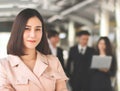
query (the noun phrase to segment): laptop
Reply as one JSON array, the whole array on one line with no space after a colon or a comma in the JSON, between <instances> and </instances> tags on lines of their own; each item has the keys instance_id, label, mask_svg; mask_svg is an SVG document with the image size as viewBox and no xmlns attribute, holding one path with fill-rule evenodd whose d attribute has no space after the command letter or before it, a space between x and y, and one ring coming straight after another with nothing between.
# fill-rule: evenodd
<instances>
[{"instance_id":1,"label":"laptop","mask_svg":"<svg viewBox=\"0 0 120 91\"><path fill-rule=\"evenodd\" d=\"M104 68L109 69L111 65L112 60L112 56L103 56L95 55L92 57L91 66L90 68L93 69L100 69Z\"/></svg>"}]
</instances>

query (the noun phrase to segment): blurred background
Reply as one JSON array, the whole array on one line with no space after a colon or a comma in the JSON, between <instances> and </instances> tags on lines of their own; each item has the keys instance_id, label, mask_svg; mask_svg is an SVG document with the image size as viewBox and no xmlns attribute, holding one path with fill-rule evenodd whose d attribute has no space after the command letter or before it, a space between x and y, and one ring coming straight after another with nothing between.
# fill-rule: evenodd
<instances>
[{"instance_id":1,"label":"blurred background","mask_svg":"<svg viewBox=\"0 0 120 91\"><path fill-rule=\"evenodd\" d=\"M44 19L46 32L52 29L53 29L59 32L60 34L59 36L61 40L60 41L59 46L63 48L64 49L63 54L64 52L64 59L67 60L68 56L68 49L76 43L76 39L75 34L80 31L83 30L88 30L91 34L92 36L90 37L89 44L87 45L95 47L94 46L100 36L108 36L110 39L114 48L114 53L116 53L117 60L118 70L116 78L117 79L116 84L116 91L120 91L120 43L120 0L0 0L0 58L5 57L6 55L6 49L7 41L8 41L12 25L13 22L17 14L22 10L26 8L33 8L38 10L42 15Z\"/></svg>"}]
</instances>

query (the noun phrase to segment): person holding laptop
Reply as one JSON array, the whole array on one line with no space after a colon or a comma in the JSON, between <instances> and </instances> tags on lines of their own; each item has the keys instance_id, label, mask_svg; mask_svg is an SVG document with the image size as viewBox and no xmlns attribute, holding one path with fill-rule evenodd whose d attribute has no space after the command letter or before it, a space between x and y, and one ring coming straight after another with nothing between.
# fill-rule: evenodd
<instances>
[{"instance_id":1,"label":"person holding laptop","mask_svg":"<svg viewBox=\"0 0 120 91\"><path fill-rule=\"evenodd\" d=\"M109 39L107 38L109 37L100 37L100 39L98 41L96 50L95 55L102 56L100 57L111 56L112 58L112 60L111 65L109 69L106 68L92 69L92 75L91 82L90 91L112 91L111 81L110 78L115 76L117 67L116 66L116 62L115 58L112 53L112 47Z\"/></svg>"}]
</instances>

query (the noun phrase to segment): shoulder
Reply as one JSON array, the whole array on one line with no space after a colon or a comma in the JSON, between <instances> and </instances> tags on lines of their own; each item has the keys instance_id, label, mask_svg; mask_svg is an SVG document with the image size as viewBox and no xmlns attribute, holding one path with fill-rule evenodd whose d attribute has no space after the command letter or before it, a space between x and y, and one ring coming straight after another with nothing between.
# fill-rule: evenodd
<instances>
[{"instance_id":1,"label":"shoulder","mask_svg":"<svg viewBox=\"0 0 120 91\"><path fill-rule=\"evenodd\" d=\"M53 55L47 55L47 59L49 64L55 65L59 64L59 62L58 57L57 57Z\"/></svg>"},{"instance_id":2,"label":"shoulder","mask_svg":"<svg viewBox=\"0 0 120 91\"><path fill-rule=\"evenodd\" d=\"M58 67L62 65L61 64L57 57L52 55L47 55L48 64L49 66L52 70L53 71L57 71Z\"/></svg>"},{"instance_id":3,"label":"shoulder","mask_svg":"<svg viewBox=\"0 0 120 91\"><path fill-rule=\"evenodd\" d=\"M113 61L116 61L116 56L115 55L111 55Z\"/></svg>"},{"instance_id":4,"label":"shoulder","mask_svg":"<svg viewBox=\"0 0 120 91\"><path fill-rule=\"evenodd\" d=\"M95 51L95 49L91 47L87 47L88 50L91 51Z\"/></svg>"},{"instance_id":5,"label":"shoulder","mask_svg":"<svg viewBox=\"0 0 120 91\"><path fill-rule=\"evenodd\" d=\"M55 56L50 54L48 55L46 55L39 53L43 56L41 56L45 62L46 63L51 67L55 67L54 68L58 66L60 63L59 59L57 59L59 58Z\"/></svg>"},{"instance_id":6,"label":"shoulder","mask_svg":"<svg viewBox=\"0 0 120 91\"><path fill-rule=\"evenodd\" d=\"M73 50L78 49L78 45L75 45L71 47L70 50Z\"/></svg>"},{"instance_id":7,"label":"shoulder","mask_svg":"<svg viewBox=\"0 0 120 91\"><path fill-rule=\"evenodd\" d=\"M51 55L46 55L48 59L56 59L57 57L53 55L49 54Z\"/></svg>"},{"instance_id":8,"label":"shoulder","mask_svg":"<svg viewBox=\"0 0 120 91\"><path fill-rule=\"evenodd\" d=\"M64 50L60 47L57 47L57 49L62 50Z\"/></svg>"},{"instance_id":9,"label":"shoulder","mask_svg":"<svg viewBox=\"0 0 120 91\"><path fill-rule=\"evenodd\" d=\"M88 47L90 46L86 47L91 50L95 50L94 49L93 47Z\"/></svg>"},{"instance_id":10,"label":"shoulder","mask_svg":"<svg viewBox=\"0 0 120 91\"><path fill-rule=\"evenodd\" d=\"M57 61L59 59L55 56L51 54L46 55L39 52L37 52L39 57L43 60L42 61L46 63L47 64L53 63L54 65Z\"/></svg>"},{"instance_id":11,"label":"shoulder","mask_svg":"<svg viewBox=\"0 0 120 91\"><path fill-rule=\"evenodd\" d=\"M47 55L47 57L48 61L53 62L57 62L58 61L58 57L57 57L53 55Z\"/></svg>"},{"instance_id":12,"label":"shoulder","mask_svg":"<svg viewBox=\"0 0 120 91\"><path fill-rule=\"evenodd\" d=\"M0 64L4 64L8 63L8 57L4 57L6 58L1 58L0 60Z\"/></svg>"},{"instance_id":13,"label":"shoulder","mask_svg":"<svg viewBox=\"0 0 120 91\"><path fill-rule=\"evenodd\" d=\"M57 57L52 55L47 55L48 62L49 64L48 68L51 72L52 74L53 72L53 76L56 78L54 79L64 80L68 80L68 79L65 74L61 64Z\"/></svg>"},{"instance_id":14,"label":"shoulder","mask_svg":"<svg viewBox=\"0 0 120 91\"><path fill-rule=\"evenodd\" d=\"M58 52L59 51L63 51L63 49L59 47L57 47Z\"/></svg>"},{"instance_id":15,"label":"shoulder","mask_svg":"<svg viewBox=\"0 0 120 91\"><path fill-rule=\"evenodd\" d=\"M1 58L0 61L0 67L7 67L11 64L10 63L8 59L8 57L4 57L6 58Z\"/></svg>"}]
</instances>

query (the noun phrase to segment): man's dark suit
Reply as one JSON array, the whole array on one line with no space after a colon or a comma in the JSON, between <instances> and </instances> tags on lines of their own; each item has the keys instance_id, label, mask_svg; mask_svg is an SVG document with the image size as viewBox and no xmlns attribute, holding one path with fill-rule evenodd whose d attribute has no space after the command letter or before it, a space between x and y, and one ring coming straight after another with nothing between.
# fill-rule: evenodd
<instances>
[{"instance_id":1,"label":"man's dark suit","mask_svg":"<svg viewBox=\"0 0 120 91\"><path fill-rule=\"evenodd\" d=\"M57 52L56 55L58 58L65 72L65 68L63 55L63 49L59 47L56 48ZM50 48L50 50L51 55L52 53Z\"/></svg>"},{"instance_id":2,"label":"man's dark suit","mask_svg":"<svg viewBox=\"0 0 120 91\"><path fill-rule=\"evenodd\" d=\"M60 47L57 47L57 56L64 70L65 67L64 64L63 51Z\"/></svg>"},{"instance_id":3,"label":"man's dark suit","mask_svg":"<svg viewBox=\"0 0 120 91\"><path fill-rule=\"evenodd\" d=\"M72 87L73 91L89 91L89 87L90 73L90 69L91 59L94 52L94 49L93 49L89 47L86 48L85 54L82 55L80 52L79 54L78 45L77 45L75 46L71 48L70 48L68 61L67 62L67 73L70 78L70 83ZM73 64L73 70L71 73L70 71L72 67L72 62Z\"/></svg>"}]
</instances>

